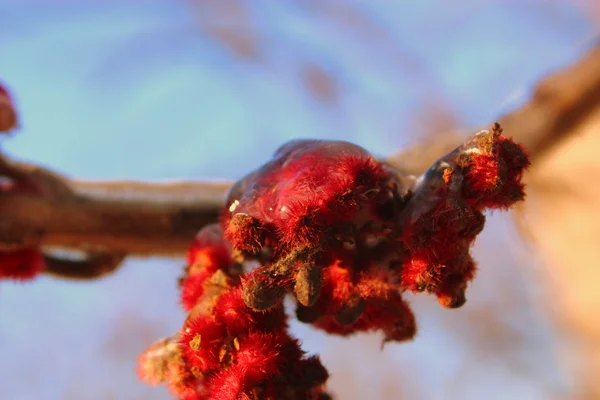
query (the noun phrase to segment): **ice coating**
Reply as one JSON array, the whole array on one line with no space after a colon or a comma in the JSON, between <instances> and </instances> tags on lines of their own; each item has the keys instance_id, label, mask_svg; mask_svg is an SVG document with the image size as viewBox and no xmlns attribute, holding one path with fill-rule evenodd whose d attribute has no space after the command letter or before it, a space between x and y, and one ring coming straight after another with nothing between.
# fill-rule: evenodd
<instances>
[{"instance_id":1,"label":"ice coating","mask_svg":"<svg viewBox=\"0 0 600 400\"><path fill-rule=\"evenodd\" d=\"M454 308L464 304L466 284L474 277L476 267L468 251L485 224L484 210L490 208L505 209L525 197L521 177L529 162L524 149L502 134L501 128L496 124L490 131L482 131L438 160L420 177L412 179L381 164L362 147L341 141L297 140L283 145L270 161L238 182L231 191L223 220L226 237L244 257L259 257L261 266L250 274L245 284L245 299L252 308L266 309L277 303L284 293L293 290L301 306L312 307L317 300L321 289L334 290L325 281L333 264L352 271L348 285L360 291L362 300L373 298L369 284L359 284L360 274L370 283L376 275L384 286L394 283L396 290L425 291L436 294L443 305ZM338 302L353 302L349 290L343 289L346 297ZM363 302L356 300L357 310L363 310Z\"/></svg>"},{"instance_id":2,"label":"ice coating","mask_svg":"<svg viewBox=\"0 0 600 400\"><path fill-rule=\"evenodd\" d=\"M301 241L314 243L319 241L325 231L337 230L344 231L361 210L367 210L375 218L383 217L377 206L383 211L385 203L393 202L395 194L395 177L362 147L342 141L296 140L279 147L273 159L238 182L232 189L228 197L226 215L227 221L237 215L247 215L260 224L261 229L270 231L273 240L284 243ZM315 229L305 229L309 226Z\"/></svg>"},{"instance_id":3,"label":"ice coating","mask_svg":"<svg viewBox=\"0 0 600 400\"><path fill-rule=\"evenodd\" d=\"M308 196L323 195L329 198L337 194L331 191L327 186L331 185L331 181L337 179L342 181L338 183L341 190L350 188L349 177L342 175L347 171L340 171L338 167L346 161L354 159L358 162L362 161L368 164L372 157L364 148L347 142L339 141L305 140L294 140L283 145L276 151L272 160L265 164L256 171L246 176L236 183L228 196L227 204L231 213L245 213L267 222L271 222L279 218L285 218L285 214L290 213L290 205ZM322 199L321 203L325 203L328 199Z\"/></svg>"}]
</instances>

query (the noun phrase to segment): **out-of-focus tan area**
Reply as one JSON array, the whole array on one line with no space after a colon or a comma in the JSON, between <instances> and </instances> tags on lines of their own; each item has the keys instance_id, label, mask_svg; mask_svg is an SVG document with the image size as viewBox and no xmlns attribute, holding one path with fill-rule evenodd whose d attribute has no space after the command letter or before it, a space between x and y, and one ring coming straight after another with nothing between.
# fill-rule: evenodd
<instances>
[{"instance_id":1,"label":"out-of-focus tan area","mask_svg":"<svg viewBox=\"0 0 600 400\"><path fill-rule=\"evenodd\" d=\"M516 216L527 241L543 260L543 273L537 274L549 291L537 306L553 318L565 340L560 341L561 358L573 369L580 393L583 398L600 398L600 186L598 182L600 175L600 107L575 128L564 140L537 161L527 176L528 188L528 197Z\"/></svg>"}]
</instances>

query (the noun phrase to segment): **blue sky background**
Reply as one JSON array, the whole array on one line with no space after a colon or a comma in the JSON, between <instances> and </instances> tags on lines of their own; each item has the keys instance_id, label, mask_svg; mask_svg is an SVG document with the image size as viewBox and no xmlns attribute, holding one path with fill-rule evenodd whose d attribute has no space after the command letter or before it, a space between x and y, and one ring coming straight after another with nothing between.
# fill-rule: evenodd
<instances>
[{"instance_id":1,"label":"blue sky background","mask_svg":"<svg viewBox=\"0 0 600 400\"><path fill-rule=\"evenodd\" d=\"M128 1L48 2L0 0L0 79L14 91L22 120L22 131L1 143L2 151L86 179L238 178L264 161L283 142L298 137L337 138L359 143L378 155L389 154L430 131L438 120L446 120L448 129L473 128L490 121L526 100L533 83L550 71L579 57L598 33L598 21L577 2L545 1L359 1L336 2L302 1ZM535 311L535 294L522 289L536 264L516 244L515 234L507 216L492 216L489 230L478 242L477 255L482 265L490 264L493 272L482 270L463 313L440 311L426 299L415 299L422 328L416 342L389 346L379 353L377 337L360 337L350 340L329 339L302 326L295 327L309 351L319 351L333 373L332 386L342 399L393 398L398 393L430 399L458 398L463 399L495 398L542 399L562 391L570 384L553 352L553 334L544 317ZM26 285L0 284L0 399L167 399L166 391L147 387L135 380L135 356L153 340L176 331L184 316L177 307L176 279L181 261L152 259L130 261L116 275L95 283L60 282L44 278ZM522 288L517 314L498 317L499 327L508 326L520 334L522 351L512 360L485 355L473 361L471 321L489 314L477 302L506 311L501 294L508 287ZM307 83L307 71L318 71L323 92ZM498 251L498 243L513 250Z\"/></svg>"}]
</instances>

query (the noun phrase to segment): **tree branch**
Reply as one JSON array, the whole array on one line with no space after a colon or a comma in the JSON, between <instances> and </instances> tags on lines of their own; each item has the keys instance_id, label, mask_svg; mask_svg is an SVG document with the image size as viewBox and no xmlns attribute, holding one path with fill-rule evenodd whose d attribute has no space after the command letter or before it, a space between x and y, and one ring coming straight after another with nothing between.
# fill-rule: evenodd
<instances>
[{"instance_id":1,"label":"tree branch","mask_svg":"<svg viewBox=\"0 0 600 400\"><path fill-rule=\"evenodd\" d=\"M17 182L22 182L25 189L0 192L0 246L5 249L18 247L57 246L89 251L103 251L119 254L152 255L179 255L186 251L199 227L217 221L230 182L178 182L150 183L126 181L100 182L86 182L73 180L40 167L12 161L4 157L0 162L0 173Z\"/></svg>"},{"instance_id":2,"label":"tree branch","mask_svg":"<svg viewBox=\"0 0 600 400\"><path fill-rule=\"evenodd\" d=\"M118 268L126 256L122 254L104 253L90 253L85 259L79 260L72 260L46 254L44 257L45 265L45 273L50 275L77 280L87 280L99 278L113 272Z\"/></svg>"}]
</instances>

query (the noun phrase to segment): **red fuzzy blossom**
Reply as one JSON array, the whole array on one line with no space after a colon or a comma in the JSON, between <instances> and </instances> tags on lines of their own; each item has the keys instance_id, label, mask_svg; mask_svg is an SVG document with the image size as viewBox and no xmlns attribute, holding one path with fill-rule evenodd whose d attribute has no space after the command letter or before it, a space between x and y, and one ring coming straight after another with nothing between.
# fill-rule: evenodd
<instances>
[{"instance_id":1,"label":"red fuzzy blossom","mask_svg":"<svg viewBox=\"0 0 600 400\"><path fill-rule=\"evenodd\" d=\"M177 394L180 399L202 399L199 395L203 390L201 386L197 386L197 379L187 367L181 355L181 350L179 346L179 334L173 337L160 340L148 347L140 356L138 360L138 377L149 385L155 385L167 383L172 393Z\"/></svg>"},{"instance_id":2,"label":"red fuzzy blossom","mask_svg":"<svg viewBox=\"0 0 600 400\"><path fill-rule=\"evenodd\" d=\"M282 331L271 333L251 333L246 337L240 340L235 352L231 365L214 376L211 380L212 399L229 399L278 398L277 395L290 391L300 391L291 398L307 398L307 394L311 392L310 388L320 386L327 377L326 373L321 382L311 382L307 391L301 379L296 376L305 360L297 342ZM289 367L299 364L295 369Z\"/></svg>"},{"instance_id":3,"label":"red fuzzy blossom","mask_svg":"<svg viewBox=\"0 0 600 400\"><path fill-rule=\"evenodd\" d=\"M264 262L262 266L252 271L244 281L244 299L247 305L256 310L265 310L277 304L287 290L293 290L298 300L305 305L311 305L317 300L320 289L320 268L312 268L319 247L299 246L278 259L271 261Z\"/></svg>"},{"instance_id":4,"label":"red fuzzy blossom","mask_svg":"<svg viewBox=\"0 0 600 400\"><path fill-rule=\"evenodd\" d=\"M238 250L246 253L255 254L259 252L262 247L266 244L267 229L255 218L245 213L236 213L231 219L227 225L226 234L230 239L233 247Z\"/></svg>"},{"instance_id":5,"label":"red fuzzy blossom","mask_svg":"<svg viewBox=\"0 0 600 400\"><path fill-rule=\"evenodd\" d=\"M260 309L274 305L286 290L294 290L299 300L307 306L318 298L320 271L310 267L322 249L346 241L354 240L355 228L362 221L379 221L389 217L389 210L396 206L394 197L397 190L396 176L362 148L346 142L336 141L298 140L282 146L275 154L273 159L255 172L248 175L233 187L229 196L224 221L226 236L231 241L235 248L245 252L257 254L262 248L268 248L273 257L272 261L256 270L246 284L257 288L250 290L253 296L245 296L248 305Z\"/></svg>"},{"instance_id":6,"label":"red fuzzy blossom","mask_svg":"<svg viewBox=\"0 0 600 400\"><path fill-rule=\"evenodd\" d=\"M240 287L236 287L222 294L219 298L213 310L214 317L230 332L259 331L265 331L282 330L287 328L286 318L281 307L276 307L264 312L253 311L246 306L242 296Z\"/></svg>"},{"instance_id":7,"label":"red fuzzy blossom","mask_svg":"<svg viewBox=\"0 0 600 400\"><path fill-rule=\"evenodd\" d=\"M363 148L349 143L311 140L297 140L282 146L275 154L274 159L236 184L229 196L226 216L227 237L239 246L248 241L263 242L260 236L272 238L272 247L283 254L293 247L319 244L337 230L342 233L363 206L373 202L376 197L391 193L387 186L391 177L381 165ZM254 247L249 242L248 247Z\"/></svg>"},{"instance_id":8,"label":"red fuzzy blossom","mask_svg":"<svg viewBox=\"0 0 600 400\"><path fill-rule=\"evenodd\" d=\"M318 394L327 377L327 373L319 363L311 359L312 371L306 371L302 366L308 362L296 341L287 334L287 321L281 305L264 312L254 311L248 308L243 301L241 288L236 286L218 297L210 314L188 318L181 333L180 346L186 364L207 390L210 399L269 398L287 392L293 392L293 398L306 398L313 393Z\"/></svg>"},{"instance_id":9,"label":"red fuzzy blossom","mask_svg":"<svg viewBox=\"0 0 600 400\"><path fill-rule=\"evenodd\" d=\"M0 83L0 133L6 133L16 128L18 124L17 115L12 98L10 94L6 88Z\"/></svg>"},{"instance_id":10,"label":"red fuzzy blossom","mask_svg":"<svg viewBox=\"0 0 600 400\"><path fill-rule=\"evenodd\" d=\"M475 276L475 265L469 254L469 250L473 242L485 223L485 217L480 212L456 203L451 197L446 197L440 204L424 214L415 222L407 226L403 239L411 255L404 260L402 267L402 287L414 291L427 291L437 295L444 306L454 308L462 306L465 301L464 291L467 283ZM456 292L452 299L448 298L448 292Z\"/></svg>"},{"instance_id":11,"label":"red fuzzy blossom","mask_svg":"<svg viewBox=\"0 0 600 400\"><path fill-rule=\"evenodd\" d=\"M187 255L187 265L184 272L184 276L181 279L181 303L188 312L195 306L198 300L204 293L206 281L218 270L227 271L228 276L232 274L231 268L233 263L231 253L231 246L223 240L221 227L217 224L204 227L197 235L194 242L190 248Z\"/></svg>"},{"instance_id":12,"label":"red fuzzy blossom","mask_svg":"<svg viewBox=\"0 0 600 400\"><path fill-rule=\"evenodd\" d=\"M452 152L439 159L421 178L400 220L405 225L402 240L409 250L410 256L404 260L402 272L402 287L415 291L426 291L436 294L441 304L449 308L461 307L466 300L465 293L467 282L474 278L476 266L468 251L483 228L485 219L481 211L487 208L505 209L524 198L524 185L521 181L523 172L529 165L528 155L523 148L502 134L501 127L497 124L489 131L482 131Z\"/></svg>"},{"instance_id":13,"label":"red fuzzy blossom","mask_svg":"<svg viewBox=\"0 0 600 400\"><path fill-rule=\"evenodd\" d=\"M297 314L299 320L310 323L326 332L345 336L358 332L379 331L383 332L385 341L404 341L412 338L416 332L416 325L414 317L408 305L402 298L400 293L398 271L392 270L386 270L376 265L369 265L357 266L352 257L348 257L344 260L337 259L324 269L323 288L316 304L310 307L298 305Z\"/></svg>"},{"instance_id":14,"label":"red fuzzy blossom","mask_svg":"<svg viewBox=\"0 0 600 400\"><path fill-rule=\"evenodd\" d=\"M483 131L437 161L421 177L408 176L380 163L361 147L338 141L297 140L282 146L272 160L234 185L223 212L222 227L212 226L201 231L190 251L182 285L182 303L190 313L180 332L172 338L148 349L140 359L140 376L150 383L165 382L179 399L237 400L242 399L329 399L323 388L329 374L316 357L306 357L298 342L289 335L282 299L286 293L293 293L297 301L296 314L299 320L332 334L349 335L358 332L382 332L385 341L404 341L413 338L417 329L414 315L402 295L405 290L433 293L443 307L456 308L465 304L467 285L475 275L476 265L468 251L485 224L484 209L505 209L525 197L521 176L530 163L524 149L503 135L497 124L490 131Z\"/></svg>"},{"instance_id":15,"label":"red fuzzy blossom","mask_svg":"<svg viewBox=\"0 0 600 400\"><path fill-rule=\"evenodd\" d=\"M45 263L44 258L40 251L36 249L18 249L20 250L6 251L0 251L0 279L11 279L20 281L32 279L45 269Z\"/></svg>"},{"instance_id":16,"label":"red fuzzy blossom","mask_svg":"<svg viewBox=\"0 0 600 400\"><path fill-rule=\"evenodd\" d=\"M279 149L272 160L237 183L230 193L224 219L226 234L236 248L246 252L246 258L259 258L261 265L244 283L244 299L250 307L260 310L276 305L285 293L293 291L301 305L310 308L317 300L323 284L324 255L328 253L332 260L345 258L344 252L351 251L360 262L349 267L352 280L344 293L359 293L356 276L364 276L370 268L391 272L397 264L395 290L427 291L438 295L441 303L448 307L458 307L464 303L466 283L474 277L475 265L468 253L471 245L484 226L485 218L481 211L487 208L506 208L525 197L521 176L530 163L523 148L504 136L498 124L490 131L482 131L452 152L441 158L409 188L402 174L380 164L362 148L345 142L304 140L290 142ZM359 296L362 300L355 303L358 311L366 297Z\"/></svg>"},{"instance_id":17,"label":"red fuzzy blossom","mask_svg":"<svg viewBox=\"0 0 600 400\"><path fill-rule=\"evenodd\" d=\"M173 394L180 399L224 400L251 399L324 399L322 388L329 374L315 357L307 358L296 340L288 334L287 318L281 304L266 311L254 311L245 304L238 270L231 259L230 253L218 251L224 244L217 228L204 228L199 234L188 258L190 264L185 268L188 275L183 282L182 292L195 274L206 275L201 292L194 302L186 305L190 313L180 332L171 338L158 342L150 347L140 356L138 370L140 378L151 384L166 383ZM226 257L216 257L227 253L230 265L225 265Z\"/></svg>"},{"instance_id":18,"label":"red fuzzy blossom","mask_svg":"<svg viewBox=\"0 0 600 400\"><path fill-rule=\"evenodd\" d=\"M354 331L362 311L375 309L380 298L364 293L365 282L377 282L372 286L387 287L381 299L392 298L404 290L427 291L437 295L442 305L455 308L464 304L466 284L475 275L475 265L468 251L486 222L482 211L487 208L506 208L525 197L521 176L530 163L524 149L503 135L498 124L490 131L482 131L452 152L441 158L409 188L402 174L380 164L361 147L338 141L297 140L282 146L272 160L237 183L230 193L223 221L227 238L249 259L256 258L261 264L244 282L244 300L252 309L263 310L276 305L286 292L294 292L303 314L327 316L339 321L339 315L347 313L351 316L340 332ZM347 263L347 281L331 267L323 273L331 261L348 259L348 253L355 259ZM322 290L330 292L315 308ZM352 310L334 310L337 304Z\"/></svg>"},{"instance_id":19,"label":"red fuzzy blossom","mask_svg":"<svg viewBox=\"0 0 600 400\"><path fill-rule=\"evenodd\" d=\"M524 170L530 165L527 153L523 147L502 134L502 129L497 123L488 134L478 134L465 144L465 148L474 149L458 159L457 164L462 169L465 178L462 194L464 199L472 206L477 209L490 208L501 208L506 209L516 202L525 199L524 185L521 181Z\"/></svg>"}]
</instances>

